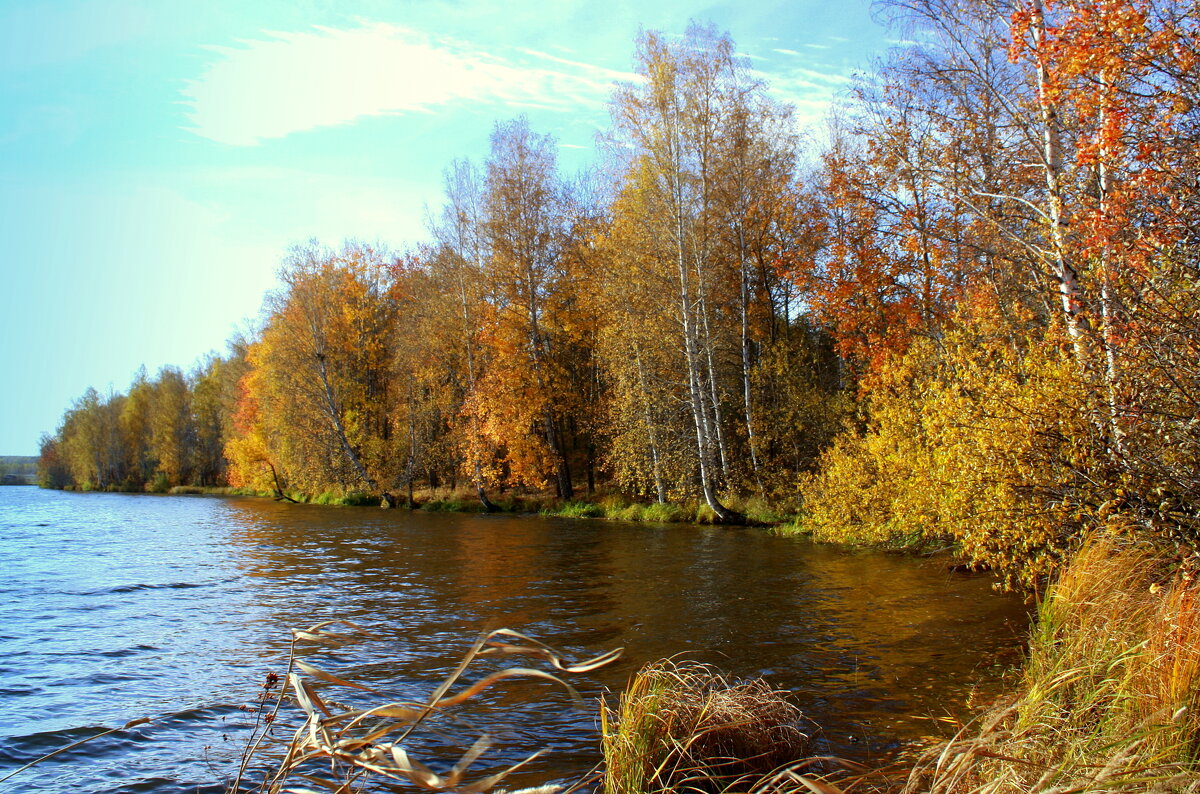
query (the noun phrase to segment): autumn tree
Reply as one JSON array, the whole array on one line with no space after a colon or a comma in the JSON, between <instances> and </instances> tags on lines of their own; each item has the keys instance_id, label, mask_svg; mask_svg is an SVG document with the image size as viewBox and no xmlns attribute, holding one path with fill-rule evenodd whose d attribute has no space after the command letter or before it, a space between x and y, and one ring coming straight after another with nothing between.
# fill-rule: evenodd
<instances>
[{"instance_id":1,"label":"autumn tree","mask_svg":"<svg viewBox=\"0 0 1200 794\"><path fill-rule=\"evenodd\" d=\"M566 362L573 351L563 330L568 288L563 256L568 230L564 189L558 174L553 138L533 133L524 117L495 126L483 195L483 230L489 250L480 274L487 294L479 340L488 348L489 362L468 399L467 409L478 423L482 436L501 449L511 480L540 487L552 480L561 499L573 494L569 452L571 412Z\"/></svg>"},{"instance_id":2,"label":"autumn tree","mask_svg":"<svg viewBox=\"0 0 1200 794\"><path fill-rule=\"evenodd\" d=\"M155 475L159 477L160 489L189 482L192 471L192 456L195 444L195 427L193 421L190 388L185 376L178 367L168 366L162 368L150 386L149 415L149 455L156 462Z\"/></svg>"},{"instance_id":3,"label":"autumn tree","mask_svg":"<svg viewBox=\"0 0 1200 794\"><path fill-rule=\"evenodd\" d=\"M655 331L671 345L637 342L638 320L627 312L615 311L610 321L620 324L624 350L610 349L606 367L618 377L622 418L613 429L619 438L626 428L653 448L666 438L679 438L678 416L658 418L641 411L641 432L626 423L639 415L629 394L642 394L659 407L664 401L651 392L660 387L667 406L685 408L688 443L676 456L703 500L722 522L741 520L718 497L723 489L763 488L762 423L758 418L759 382L768 344L785 338L777 332L792 321L781 297L796 292L782 276L784 260L809 245L820 224L800 219L796 169L797 144L789 110L770 99L765 88L735 55L732 42L711 29L692 25L683 41L673 44L655 33L644 34L638 43L637 68L645 82L620 87L612 100L614 166L624 174L606 243L612 253L614 290L644 291L646 312L665 325ZM667 458L651 448L649 458L662 464Z\"/></svg>"},{"instance_id":4,"label":"autumn tree","mask_svg":"<svg viewBox=\"0 0 1200 794\"><path fill-rule=\"evenodd\" d=\"M483 433L478 415L464 408L468 395L475 394L486 363L479 341L486 287L483 275L485 262L489 258L488 239L484 228L483 179L477 168L465 160L456 160L444 172L445 202L440 214L429 223L437 244L425 257L424 299L417 301L422 332L415 347L425 351L435 369L426 372L428 388L441 395L440 412L466 464L479 501L488 513L496 509L485 492L490 473L494 475L495 449Z\"/></svg>"},{"instance_id":5,"label":"autumn tree","mask_svg":"<svg viewBox=\"0 0 1200 794\"><path fill-rule=\"evenodd\" d=\"M349 489L358 488L380 495L388 505L394 502L395 459L391 445L389 374L392 361L391 338L395 309L389 297L388 266L381 253L368 246L348 244L337 253L311 243L293 250L280 269L281 289L267 299L268 317L260 339L247 354L254 374L243 382L247 393L242 397L256 406L250 423L261 422L258 434L267 448L260 457L283 469L290 482L315 491L334 485Z\"/></svg>"}]
</instances>

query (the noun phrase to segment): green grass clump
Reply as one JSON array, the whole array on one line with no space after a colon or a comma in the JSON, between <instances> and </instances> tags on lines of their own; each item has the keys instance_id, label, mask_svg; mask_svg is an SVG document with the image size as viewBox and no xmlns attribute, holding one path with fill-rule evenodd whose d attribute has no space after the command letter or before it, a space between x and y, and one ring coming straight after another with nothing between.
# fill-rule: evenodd
<instances>
[{"instance_id":1,"label":"green grass clump","mask_svg":"<svg viewBox=\"0 0 1200 794\"><path fill-rule=\"evenodd\" d=\"M798 514L791 517L790 519L777 524L773 527L772 531L779 534L790 535L797 535L812 536L812 531L806 522L803 515Z\"/></svg>"},{"instance_id":2,"label":"green grass clump","mask_svg":"<svg viewBox=\"0 0 1200 794\"><path fill-rule=\"evenodd\" d=\"M313 504L336 506L377 506L380 502L380 497L360 491L342 491L326 491L313 495L308 495L306 501Z\"/></svg>"},{"instance_id":3,"label":"green grass clump","mask_svg":"<svg viewBox=\"0 0 1200 794\"><path fill-rule=\"evenodd\" d=\"M802 715L799 709L762 679L733 683L703 664L663 661L650 664L636 674L614 708L602 707L603 787L606 794L651 794L686 791L717 792L748 790L777 770L811 754L811 737L801 729Z\"/></svg>"},{"instance_id":4,"label":"green grass clump","mask_svg":"<svg viewBox=\"0 0 1200 794\"><path fill-rule=\"evenodd\" d=\"M655 523L670 523L688 520L682 508L677 505L669 503L656 503L645 506L642 512L642 520Z\"/></svg>"},{"instance_id":5,"label":"green grass clump","mask_svg":"<svg viewBox=\"0 0 1200 794\"><path fill-rule=\"evenodd\" d=\"M761 525L777 525L788 520L789 516L761 497L754 496L744 500L739 504L734 504L734 509L744 514L750 524Z\"/></svg>"},{"instance_id":6,"label":"green grass clump","mask_svg":"<svg viewBox=\"0 0 1200 794\"><path fill-rule=\"evenodd\" d=\"M543 509L542 515L575 518L587 518L602 517L605 513L604 507L594 503L579 501L568 501L554 507Z\"/></svg>"},{"instance_id":7,"label":"green grass clump","mask_svg":"<svg viewBox=\"0 0 1200 794\"><path fill-rule=\"evenodd\" d=\"M434 499L426 502L421 505L420 509L429 512L461 512L472 513L479 512L483 509L478 502L469 502L464 500L451 498L453 499Z\"/></svg>"},{"instance_id":8,"label":"green grass clump","mask_svg":"<svg viewBox=\"0 0 1200 794\"><path fill-rule=\"evenodd\" d=\"M632 503L624 505L608 507L605 508L605 517L613 520L630 521L642 521L646 520L645 513L648 506L637 503Z\"/></svg>"}]
</instances>

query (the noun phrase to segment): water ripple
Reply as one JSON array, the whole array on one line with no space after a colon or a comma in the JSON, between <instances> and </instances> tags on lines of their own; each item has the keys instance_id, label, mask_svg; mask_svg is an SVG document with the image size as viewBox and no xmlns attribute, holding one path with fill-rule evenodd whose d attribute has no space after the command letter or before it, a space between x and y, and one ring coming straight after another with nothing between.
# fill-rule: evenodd
<instances>
[{"instance_id":1,"label":"water ripple","mask_svg":"<svg viewBox=\"0 0 1200 794\"><path fill-rule=\"evenodd\" d=\"M267 671L282 672L290 629L340 617L374 627L379 637L342 651L316 651L315 662L402 699L426 698L483 626L516 627L584 657L620 645L627 649L620 663L578 683L586 697L619 687L645 661L685 653L741 677L769 673L774 684L794 690L805 711L825 726L829 751L862 755L928 730L918 717L952 710L1022 629L1022 605L992 593L987 580L953 577L918 561L867 554L848 554L762 533L504 516L464 516L282 505L269 500L60 493L9 487L0 493L0 638L0 774L80 738L146 715L152 723L90 742L8 781L13 793L217 791L236 763L251 716L240 707L255 700ZM490 689L462 715L472 730L455 723L443 727L469 742L486 729L498 742L485 760L498 766L548 745L554 751L514 784L570 777L596 760L595 706L577 710L564 693L541 681ZM461 751L449 739L431 737L413 747L435 760Z\"/></svg>"}]
</instances>

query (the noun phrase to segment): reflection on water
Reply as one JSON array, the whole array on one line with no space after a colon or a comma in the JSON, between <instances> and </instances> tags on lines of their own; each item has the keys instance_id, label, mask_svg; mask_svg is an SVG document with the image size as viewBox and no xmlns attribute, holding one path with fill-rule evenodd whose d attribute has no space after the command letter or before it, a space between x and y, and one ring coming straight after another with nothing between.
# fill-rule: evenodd
<instances>
[{"instance_id":1,"label":"reflection on water","mask_svg":"<svg viewBox=\"0 0 1200 794\"><path fill-rule=\"evenodd\" d=\"M0 488L0 746L0 773L102 727L144 715L157 718L152 724L87 745L86 757L65 757L13 779L17 791L143 791L220 790L244 717L236 708L267 670L281 665L288 629L340 617L377 628L381 637L319 658L323 663L403 697L421 697L451 668L479 629L511 626L584 657L624 645L624 659L581 684L585 697L619 687L646 661L680 655L712 663L734 676L766 675L777 686L792 690L810 717L824 726L829 751L861 758L883 755L900 740L931 733L934 718L961 712L975 682L994 683L998 665L1009 664L1026 616L1018 601L992 592L989 580L948 574L938 565L897 556L840 551L762 532L529 517L453 515L287 505L264 500L74 494ZM454 731L490 730L497 741L491 760L515 760L544 745L558 751L526 780L567 775L587 768L596 760L595 707L574 709L566 695L542 683L518 682L484 697Z\"/></svg>"}]
</instances>

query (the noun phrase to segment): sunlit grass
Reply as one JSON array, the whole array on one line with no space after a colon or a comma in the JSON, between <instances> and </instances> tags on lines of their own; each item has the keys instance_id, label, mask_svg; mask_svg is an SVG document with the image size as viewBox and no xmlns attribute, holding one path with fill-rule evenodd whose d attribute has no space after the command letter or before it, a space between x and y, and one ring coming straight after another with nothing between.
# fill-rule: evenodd
<instances>
[{"instance_id":1,"label":"sunlit grass","mask_svg":"<svg viewBox=\"0 0 1200 794\"><path fill-rule=\"evenodd\" d=\"M602 706L602 740L604 756L604 791L608 794L647 794L688 791L709 792L748 790L772 773L805 759L812 751L811 737L802 727L803 715L784 695L761 679L733 683L705 665L664 661L649 665L638 672L612 708Z\"/></svg>"},{"instance_id":2,"label":"sunlit grass","mask_svg":"<svg viewBox=\"0 0 1200 794\"><path fill-rule=\"evenodd\" d=\"M1041 603L1018 693L1011 701L927 756L913 773L905 791L939 793L1200 791L1200 588L1185 575L1172 575L1165 563L1146 550L1098 540L1085 547L1060 576Z\"/></svg>"},{"instance_id":3,"label":"sunlit grass","mask_svg":"<svg viewBox=\"0 0 1200 794\"><path fill-rule=\"evenodd\" d=\"M599 504L581 501L566 501L558 505L544 509L541 514L552 516L574 518L596 518L605 516L605 509Z\"/></svg>"}]
</instances>

